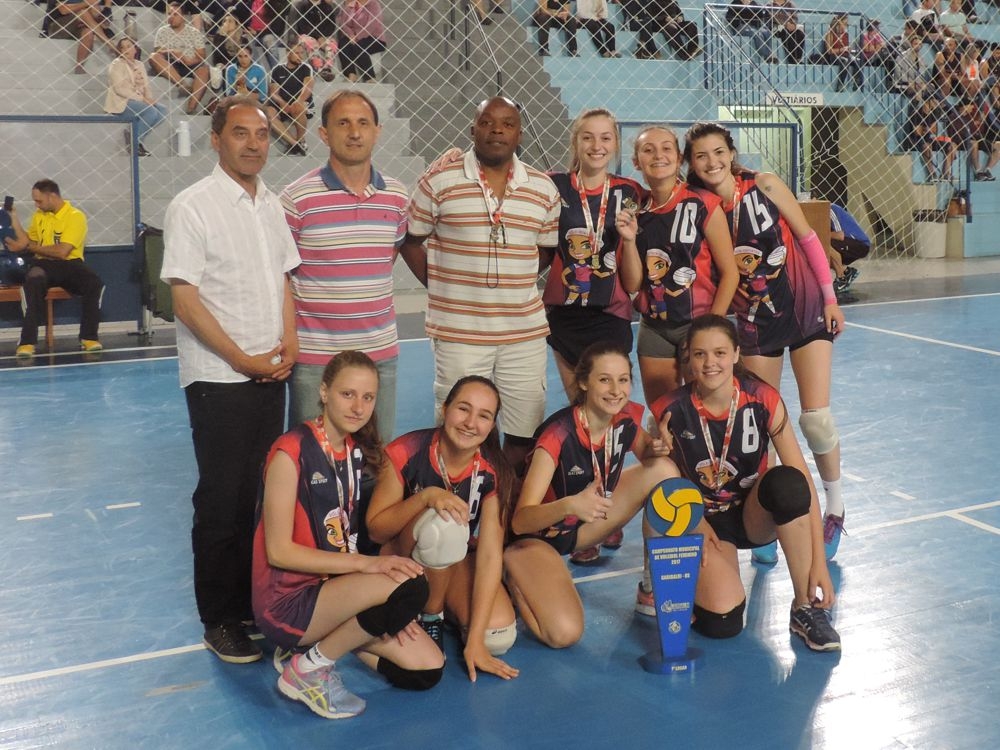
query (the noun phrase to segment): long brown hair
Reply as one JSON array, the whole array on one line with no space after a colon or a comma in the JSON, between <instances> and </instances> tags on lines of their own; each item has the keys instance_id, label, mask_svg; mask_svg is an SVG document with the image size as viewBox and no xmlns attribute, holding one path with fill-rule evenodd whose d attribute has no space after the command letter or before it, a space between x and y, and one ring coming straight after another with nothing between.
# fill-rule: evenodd
<instances>
[{"instance_id":1,"label":"long brown hair","mask_svg":"<svg viewBox=\"0 0 1000 750\"><path fill-rule=\"evenodd\" d=\"M383 456L383 444L379 433L376 414L373 410L369 421L351 436L353 441L361 450L365 463L364 469L374 476L382 466ZM329 388L339 373L350 367L355 367L369 370L375 374L378 383L379 376L376 364L367 354L353 350L347 350L339 353L330 359L323 371L321 382L325 388Z\"/></svg>"},{"instance_id":2,"label":"long brown hair","mask_svg":"<svg viewBox=\"0 0 1000 750\"><path fill-rule=\"evenodd\" d=\"M707 189L701 179L690 169L694 142L702 138L712 135L720 136L725 142L726 146L733 154L733 161L731 165L731 172L734 176L747 169L737 161L738 154L732 134L729 129L717 123L704 121L693 124L684 135L685 144L682 156L683 162L688 165L687 181L690 186Z\"/></svg>"}]
</instances>

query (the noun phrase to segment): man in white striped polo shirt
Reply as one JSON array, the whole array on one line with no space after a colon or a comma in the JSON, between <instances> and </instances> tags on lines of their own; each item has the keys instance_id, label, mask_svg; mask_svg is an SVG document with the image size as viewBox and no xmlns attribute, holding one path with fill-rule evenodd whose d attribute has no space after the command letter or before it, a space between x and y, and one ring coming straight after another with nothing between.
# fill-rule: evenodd
<instances>
[{"instance_id":1,"label":"man in white striped polo shirt","mask_svg":"<svg viewBox=\"0 0 1000 750\"><path fill-rule=\"evenodd\" d=\"M439 408L452 384L463 375L476 374L491 378L500 389L503 405L500 417L504 438L504 451L514 467L520 471L534 431L544 417L547 355L545 340L548 330L543 306L536 284L539 271L549 263L557 243L560 197L553 183L544 173L524 164L515 155L522 134L519 110L513 102L500 96L480 103L472 127L473 148L462 159L420 179L410 205L408 235L400 251L412 272L428 289L426 331L431 340L435 362L434 394Z\"/></svg>"}]
</instances>

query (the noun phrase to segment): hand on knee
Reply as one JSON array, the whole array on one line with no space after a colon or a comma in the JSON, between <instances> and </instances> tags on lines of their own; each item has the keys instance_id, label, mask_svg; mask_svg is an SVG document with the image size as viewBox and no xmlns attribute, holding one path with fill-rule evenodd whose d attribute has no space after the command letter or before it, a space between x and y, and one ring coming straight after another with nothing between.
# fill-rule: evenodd
<instances>
[{"instance_id":1,"label":"hand on knee","mask_svg":"<svg viewBox=\"0 0 1000 750\"><path fill-rule=\"evenodd\" d=\"M383 604L372 607L357 614L357 622L366 632L375 637L392 636L404 629L422 610L430 593L427 578L421 575L416 578L408 579L394 589Z\"/></svg>"}]
</instances>

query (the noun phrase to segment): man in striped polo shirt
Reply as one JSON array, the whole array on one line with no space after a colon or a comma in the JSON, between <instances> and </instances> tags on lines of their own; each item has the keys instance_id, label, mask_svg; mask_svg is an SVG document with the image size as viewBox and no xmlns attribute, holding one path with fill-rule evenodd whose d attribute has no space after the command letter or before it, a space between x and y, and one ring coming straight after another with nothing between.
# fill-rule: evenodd
<instances>
[{"instance_id":1,"label":"man in striped polo shirt","mask_svg":"<svg viewBox=\"0 0 1000 750\"><path fill-rule=\"evenodd\" d=\"M392 270L397 248L407 234L407 192L399 181L382 175L372 167L371 156L381 129L377 108L366 95L356 90L340 90L331 95L322 106L319 134L330 150L328 163L290 184L281 195L286 217L303 262L291 277L301 355L292 374L290 392L290 424L295 425L319 414L319 388L324 367L332 356L343 350L364 351L375 361L381 378L375 413L382 437L388 439L395 433L395 401L398 346L393 293Z\"/></svg>"},{"instance_id":2,"label":"man in striped polo shirt","mask_svg":"<svg viewBox=\"0 0 1000 750\"><path fill-rule=\"evenodd\" d=\"M474 147L462 159L420 179L409 209L409 233L400 251L412 272L428 289L426 331L431 340L435 363L434 396L439 407L453 383L467 373L490 377L499 387L503 404L500 420L504 436L504 453L519 472L535 429L544 417L548 327L536 283L540 269L549 263L557 243L560 202L558 190L545 174L522 163L514 154L521 140L521 117L514 102L497 96L479 104L471 131Z\"/></svg>"}]
</instances>

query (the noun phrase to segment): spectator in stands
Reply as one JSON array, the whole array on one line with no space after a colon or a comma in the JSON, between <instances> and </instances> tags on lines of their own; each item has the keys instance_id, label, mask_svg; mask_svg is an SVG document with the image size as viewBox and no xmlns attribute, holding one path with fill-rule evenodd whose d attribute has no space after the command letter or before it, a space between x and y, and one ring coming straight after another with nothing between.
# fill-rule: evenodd
<instances>
[{"instance_id":1,"label":"spectator in stands","mask_svg":"<svg viewBox=\"0 0 1000 750\"><path fill-rule=\"evenodd\" d=\"M376 77L374 65L370 56L386 52L386 37L381 8L378 0L347 0L337 16L339 55L341 70L349 81L375 81Z\"/></svg>"},{"instance_id":2,"label":"spectator in stands","mask_svg":"<svg viewBox=\"0 0 1000 750\"><path fill-rule=\"evenodd\" d=\"M977 99L982 89L984 74L988 72L988 65L981 62L980 48L978 43L974 40L966 43L961 55L958 82L959 86L956 92L961 99Z\"/></svg>"},{"instance_id":3,"label":"spectator in stands","mask_svg":"<svg viewBox=\"0 0 1000 750\"><path fill-rule=\"evenodd\" d=\"M249 4L249 0L199 0L203 11L210 17L210 25L213 29L219 25L225 15L232 15L241 27L246 27L249 21L251 13Z\"/></svg>"},{"instance_id":4,"label":"spectator in stands","mask_svg":"<svg viewBox=\"0 0 1000 750\"><path fill-rule=\"evenodd\" d=\"M940 24L937 8L938 0L921 0L921 5L911 14L909 18L919 24L923 41L931 44L936 47L947 37Z\"/></svg>"},{"instance_id":5,"label":"spectator in stands","mask_svg":"<svg viewBox=\"0 0 1000 750\"><path fill-rule=\"evenodd\" d=\"M963 41L970 41L974 38L969 31L966 14L962 11L963 0L950 0L949 9L940 14L940 26L945 36Z\"/></svg>"},{"instance_id":6,"label":"spectator in stands","mask_svg":"<svg viewBox=\"0 0 1000 750\"><path fill-rule=\"evenodd\" d=\"M911 151L918 151L929 182L952 181L951 167L957 151L949 136L940 131L939 122L942 112L942 102L933 95L929 94L915 98L910 104L905 128L904 147ZM942 151L944 155L941 174L935 169L933 151Z\"/></svg>"},{"instance_id":7,"label":"spectator in stands","mask_svg":"<svg viewBox=\"0 0 1000 750\"><path fill-rule=\"evenodd\" d=\"M755 47L767 62L773 63L777 62L773 47L773 39L779 39L785 52L786 62L794 64L803 62L805 42L805 32L798 22L798 18L793 0L770 0L768 7L770 11L770 22L764 22L756 34Z\"/></svg>"},{"instance_id":8,"label":"spectator in stands","mask_svg":"<svg viewBox=\"0 0 1000 750\"><path fill-rule=\"evenodd\" d=\"M983 136L979 146L983 148L991 148L990 154L985 169L977 174L977 179L988 181L993 181L994 177L991 170L1000 160L1000 80L994 78L985 90L984 100L981 106L984 116Z\"/></svg>"},{"instance_id":9,"label":"spectator in stands","mask_svg":"<svg viewBox=\"0 0 1000 750\"><path fill-rule=\"evenodd\" d=\"M23 287L25 304L24 319L15 357L27 359L35 355L39 322L46 320L46 294L50 287L58 286L82 298L82 312L79 332L80 348L86 352L100 352L102 347L98 339L100 305L104 287L103 282L84 262L84 249L87 232L87 222L85 214L62 198L59 186L51 179L41 179L32 186L32 196L36 209L27 232L23 229L14 206L9 212L15 237L3 240L6 248L13 253L30 252L32 256Z\"/></svg>"},{"instance_id":10,"label":"spectator in stands","mask_svg":"<svg viewBox=\"0 0 1000 750\"><path fill-rule=\"evenodd\" d=\"M287 154L306 156L305 136L307 129L307 118L311 117L313 104L312 94L313 84L313 72L311 67L303 61L303 48L301 44L294 44L288 48L286 64L277 66L272 70L267 109L273 133L287 146Z\"/></svg>"},{"instance_id":11,"label":"spectator in stands","mask_svg":"<svg viewBox=\"0 0 1000 750\"><path fill-rule=\"evenodd\" d=\"M728 7L726 13L726 21L733 34L743 36L755 36L767 20L767 12L763 9L753 0L734 0Z\"/></svg>"},{"instance_id":12,"label":"spectator in stands","mask_svg":"<svg viewBox=\"0 0 1000 750\"><path fill-rule=\"evenodd\" d=\"M980 72L983 82L984 91L987 90L1000 75L1000 44L993 43L989 45L989 48L981 61Z\"/></svg>"},{"instance_id":13,"label":"spectator in stands","mask_svg":"<svg viewBox=\"0 0 1000 750\"><path fill-rule=\"evenodd\" d=\"M119 114L126 113L133 118L138 156L147 156L149 153L142 142L148 132L164 120L167 113L165 105L157 102L152 93L144 66L137 58L138 49L133 41L127 37L121 37L117 44L118 55L109 67L109 83L104 106L104 111L110 114ZM132 135L131 130L125 129L125 140L127 149L131 149Z\"/></svg>"},{"instance_id":14,"label":"spectator in stands","mask_svg":"<svg viewBox=\"0 0 1000 750\"><path fill-rule=\"evenodd\" d=\"M172 0L167 5L167 24L159 28L154 37L154 51L150 56L150 66L157 75L168 78L173 84L189 90L190 95L184 110L189 114L194 114L197 110L208 86L209 72L206 62L206 43L203 33L187 22L180 4ZM183 84L187 77L194 79L190 90Z\"/></svg>"},{"instance_id":15,"label":"spectator in stands","mask_svg":"<svg viewBox=\"0 0 1000 750\"><path fill-rule=\"evenodd\" d=\"M958 92L962 75L962 54L960 50L958 41L954 38L945 38L942 43L942 47L936 54L934 58L934 65L931 75L931 87L940 97L947 97Z\"/></svg>"},{"instance_id":16,"label":"spectator in stands","mask_svg":"<svg viewBox=\"0 0 1000 750\"><path fill-rule=\"evenodd\" d=\"M228 65L225 71L225 96L239 96L254 95L262 105L267 101L268 91L268 80L266 71L258 64L253 62L249 47L243 47L237 54L236 61Z\"/></svg>"},{"instance_id":17,"label":"spectator in stands","mask_svg":"<svg viewBox=\"0 0 1000 750\"><path fill-rule=\"evenodd\" d=\"M191 25L204 33L205 29L204 20L202 16L204 0L180 0L181 6Z\"/></svg>"},{"instance_id":18,"label":"spectator in stands","mask_svg":"<svg viewBox=\"0 0 1000 750\"><path fill-rule=\"evenodd\" d=\"M571 57L578 57L578 50L576 36L578 26L577 21L572 12L570 2L566 0L538 0L537 7L534 12L533 19L538 29L537 36L540 56L549 56L548 46L550 29L554 27L561 29L564 40L567 55Z\"/></svg>"},{"instance_id":19,"label":"spectator in stands","mask_svg":"<svg viewBox=\"0 0 1000 750\"><path fill-rule=\"evenodd\" d=\"M212 59L213 66L219 66L223 69L235 60L240 49L248 45L251 39L245 28L234 13L226 12L212 29L210 37L213 46Z\"/></svg>"},{"instance_id":20,"label":"spectator in stands","mask_svg":"<svg viewBox=\"0 0 1000 750\"><path fill-rule=\"evenodd\" d=\"M110 33L105 27L106 20L104 10L110 11L110 4L103 8L98 0L82 0L78 2L49 0L45 18L40 36L56 39L77 39L75 74L86 74L84 64L92 50L95 39L103 43L112 55L117 55Z\"/></svg>"},{"instance_id":21,"label":"spectator in stands","mask_svg":"<svg viewBox=\"0 0 1000 750\"><path fill-rule=\"evenodd\" d=\"M829 65L835 65L839 68L836 84L836 91L842 91L850 87L856 89L861 88L863 81L860 57L852 47L848 27L848 16L844 14L836 14L831 20L823 38L822 47L822 53L819 57L820 62Z\"/></svg>"},{"instance_id":22,"label":"spectator in stands","mask_svg":"<svg viewBox=\"0 0 1000 750\"><path fill-rule=\"evenodd\" d=\"M895 54L881 30L879 19L869 19L861 38L861 59L863 64L867 66L881 66L884 71L885 89L890 89L893 83L892 78L895 65Z\"/></svg>"},{"instance_id":23,"label":"spectator in stands","mask_svg":"<svg viewBox=\"0 0 1000 750\"><path fill-rule=\"evenodd\" d=\"M918 33L912 33L904 36L904 40L901 48L896 55L893 76L893 90L899 93L903 93L912 98L921 95L927 87L927 78L928 72L920 52L922 44L922 36Z\"/></svg>"},{"instance_id":24,"label":"spectator in stands","mask_svg":"<svg viewBox=\"0 0 1000 750\"><path fill-rule=\"evenodd\" d=\"M251 13L248 28L252 35L252 48L258 51L257 62L263 61L266 70L270 70L278 64L277 48L283 45L283 41L287 28L287 19L290 9L289 0L250 0Z\"/></svg>"},{"instance_id":25,"label":"spectator in stands","mask_svg":"<svg viewBox=\"0 0 1000 750\"><path fill-rule=\"evenodd\" d=\"M580 26L584 27L589 33L598 52L605 58L617 58L622 56L616 51L615 28L609 20L608 0L577 0L577 18Z\"/></svg>"},{"instance_id":26,"label":"spectator in stands","mask_svg":"<svg viewBox=\"0 0 1000 750\"><path fill-rule=\"evenodd\" d=\"M681 9L675 0L641 0L642 14L645 20L639 31L639 49L643 54L638 51L635 56L650 59L659 59L654 37L655 33L662 33L668 45L680 60L690 60L700 52L700 46L696 24L685 20Z\"/></svg>"},{"instance_id":27,"label":"spectator in stands","mask_svg":"<svg viewBox=\"0 0 1000 750\"><path fill-rule=\"evenodd\" d=\"M296 7L298 17L294 29L303 48L306 56L314 72L322 77L324 81L333 81L336 75L337 53L337 25L336 18L339 9L333 0L303 0Z\"/></svg>"},{"instance_id":28,"label":"spectator in stands","mask_svg":"<svg viewBox=\"0 0 1000 750\"><path fill-rule=\"evenodd\" d=\"M989 132L987 111L989 105L978 98L974 100L964 100L958 106L958 116L965 127L958 130L968 137L964 142L956 142L957 148L966 150L969 167L976 181L991 181L995 179L991 170L1000 159L1000 143L993 139L993 134ZM986 163L981 167L981 155L986 157Z\"/></svg>"}]
</instances>

